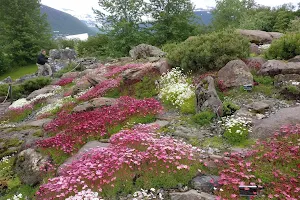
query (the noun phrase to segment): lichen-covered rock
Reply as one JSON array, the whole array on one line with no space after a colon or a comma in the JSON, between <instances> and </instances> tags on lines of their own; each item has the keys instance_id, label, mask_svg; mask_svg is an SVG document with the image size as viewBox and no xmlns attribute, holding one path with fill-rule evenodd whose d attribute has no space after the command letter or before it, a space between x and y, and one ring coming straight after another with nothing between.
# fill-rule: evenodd
<instances>
[{"instance_id":1,"label":"lichen-covered rock","mask_svg":"<svg viewBox=\"0 0 300 200\"><path fill-rule=\"evenodd\" d=\"M198 190L202 192L211 193L215 190L214 189L212 189L218 185L219 177L217 176L209 176L203 175L205 176L198 176L194 178L191 182L192 188Z\"/></svg>"},{"instance_id":2,"label":"lichen-covered rock","mask_svg":"<svg viewBox=\"0 0 300 200\"><path fill-rule=\"evenodd\" d=\"M49 53L51 59L54 60L58 60L56 59L63 60L72 60L76 59L77 55L74 49L51 49Z\"/></svg>"},{"instance_id":3,"label":"lichen-covered rock","mask_svg":"<svg viewBox=\"0 0 300 200\"><path fill-rule=\"evenodd\" d=\"M296 56L295 57L288 60L288 62L300 62L300 55Z\"/></svg>"},{"instance_id":4,"label":"lichen-covered rock","mask_svg":"<svg viewBox=\"0 0 300 200\"><path fill-rule=\"evenodd\" d=\"M125 84L129 83L134 83L142 80L144 76L154 74L160 74L160 70L151 63L147 63L142 67L138 68L134 68L128 69L123 72L122 73L123 80Z\"/></svg>"},{"instance_id":5,"label":"lichen-covered rock","mask_svg":"<svg viewBox=\"0 0 300 200\"><path fill-rule=\"evenodd\" d=\"M163 57L167 54L158 48L157 47L145 44L140 44L132 49L129 53L131 57L135 60L143 58L145 59L149 57Z\"/></svg>"},{"instance_id":6,"label":"lichen-covered rock","mask_svg":"<svg viewBox=\"0 0 300 200\"><path fill-rule=\"evenodd\" d=\"M253 77L247 65L241 60L233 60L226 64L226 66L219 70L218 75L218 82L222 82L222 83L226 88L243 86L244 85L253 84Z\"/></svg>"},{"instance_id":7,"label":"lichen-covered rock","mask_svg":"<svg viewBox=\"0 0 300 200\"><path fill-rule=\"evenodd\" d=\"M99 97L101 98L95 98L91 100L91 104L96 108L98 108L106 106L111 106L115 104L116 102L117 104L117 100L113 98Z\"/></svg>"},{"instance_id":8,"label":"lichen-covered rock","mask_svg":"<svg viewBox=\"0 0 300 200\"><path fill-rule=\"evenodd\" d=\"M221 100L220 100L216 91L214 83L214 79L210 76L208 76L197 85L196 92L197 107L196 110L198 112L204 111L208 109L209 109L218 114L221 116L222 116L223 110L223 108Z\"/></svg>"},{"instance_id":9,"label":"lichen-covered rock","mask_svg":"<svg viewBox=\"0 0 300 200\"><path fill-rule=\"evenodd\" d=\"M257 30L238 30L240 34L248 38L250 42L258 44L267 44L271 43L274 39L278 39L284 35L282 33L274 32L268 32Z\"/></svg>"},{"instance_id":10,"label":"lichen-covered rock","mask_svg":"<svg viewBox=\"0 0 300 200\"><path fill-rule=\"evenodd\" d=\"M26 149L17 155L15 169L15 171L20 178L22 183L27 185L34 186L40 183L43 179L42 174L45 173L41 171L42 168L50 162L50 158L48 156L44 156L33 149Z\"/></svg>"},{"instance_id":11,"label":"lichen-covered rock","mask_svg":"<svg viewBox=\"0 0 300 200\"><path fill-rule=\"evenodd\" d=\"M60 78L75 78L79 77L81 73L79 72L70 72L63 74L64 75Z\"/></svg>"}]
</instances>

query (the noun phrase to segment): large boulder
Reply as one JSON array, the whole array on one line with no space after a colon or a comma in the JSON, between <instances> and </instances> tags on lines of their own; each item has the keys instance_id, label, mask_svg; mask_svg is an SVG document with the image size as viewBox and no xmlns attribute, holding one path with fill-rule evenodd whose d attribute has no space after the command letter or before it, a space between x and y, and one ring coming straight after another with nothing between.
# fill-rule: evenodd
<instances>
[{"instance_id":1,"label":"large boulder","mask_svg":"<svg viewBox=\"0 0 300 200\"><path fill-rule=\"evenodd\" d=\"M250 53L257 54L255 55L260 55L261 53L261 52L258 45L254 43L251 43L250 46Z\"/></svg>"},{"instance_id":2,"label":"large boulder","mask_svg":"<svg viewBox=\"0 0 300 200\"><path fill-rule=\"evenodd\" d=\"M34 186L40 183L43 179L42 174L46 172L41 171L49 162L50 164L50 159L48 156L44 156L33 149L26 149L17 155L15 167L15 171L16 173L20 178L22 183L27 185Z\"/></svg>"},{"instance_id":3,"label":"large boulder","mask_svg":"<svg viewBox=\"0 0 300 200\"><path fill-rule=\"evenodd\" d=\"M95 86L102 82L106 80L107 79L103 76L102 75L89 73L90 74L86 75L86 77L89 83L93 86Z\"/></svg>"},{"instance_id":4,"label":"large boulder","mask_svg":"<svg viewBox=\"0 0 300 200\"><path fill-rule=\"evenodd\" d=\"M283 35L282 33L272 32L268 32L257 30L238 30L240 34L248 38L251 43L260 44L267 44L271 43L274 39L278 39L279 38Z\"/></svg>"},{"instance_id":5,"label":"large boulder","mask_svg":"<svg viewBox=\"0 0 300 200\"><path fill-rule=\"evenodd\" d=\"M269 61L265 63L259 71L258 73L261 75L265 75L274 76L280 74L300 74L300 62L286 62L278 60L269 60Z\"/></svg>"},{"instance_id":6,"label":"large boulder","mask_svg":"<svg viewBox=\"0 0 300 200\"><path fill-rule=\"evenodd\" d=\"M195 190L189 190L191 191L183 192L178 192L170 193L170 199L173 200L215 200L216 198L216 196L212 195L202 192L200 193Z\"/></svg>"},{"instance_id":7,"label":"large boulder","mask_svg":"<svg viewBox=\"0 0 300 200\"><path fill-rule=\"evenodd\" d=\"M196 92L196 98L197 104L196 111L199 112L209 109L222 116L223 110L223 108L221 100L220 100L216 91L214 83L214 79L210 76L209 76L204 79L197 85Z\"/></svg>"},{"instance_id":8,"label":"large boulder","mask_svg":"<svg viewBox=\"0 0 300 200\"><path fill-rule=\"evenodd\" d=\"M218 75L218 82L223 84L224 87L228 88L233 87L237 87L250 84L253 84L253 77L247 65L241 60L233 60L226 64L226 66L219 70Z\"/></svg>"},{"instance_id":9,"label":"large boulder","mask_svg":"<svg viewBox=\"0 0 300 200\"><path fill-rule=\"evenodd\" d=\"M38 96L39 95L53 92L54 91L57 89L57 86L53 85L49 85L45 87L38 90L33 91L33 92L25 99L30 100Z\"/></svg>"},{"instance_id":10,"label":"large boulder","mask_svg":"<svg viewBox=\"0 0 300 200\"><path fill-rule=\"evenodd\" d=\"M156 67L151 63L148 63L143 66L144 67L134 68L128 69L123 72L122 72L121 76L122 75L124 83L127 84L138 82L142 80L144 76L154 74L160 74L160 69Z\"/></svg>"},{"instance_id":11,"label":"large boulder","mask_svg":"<svg viewBox=\"0 0 300 200\"><path fill-rule=\"evenodd\" d=\"M96 141L91 141L87 143L78 151L78 153L69 158L60 166L59 165L58 171L58 175L60 175L62 174L64 169L70 164L76 160L80 159L81 155L85 153L94 150L92 149L101 148L107 148L109 145L109 143L103 143Z\"/></svg>"},{"instance_id":12,"label":"large boulder","mask_svg":"<svg viewBox=\"0 0 300 200\"><path fill-rule=\"evenodd\" d=\"M51 49L49 53L51 59L54 60L72 60L76 59L77 55L74 49Z\"/></svg>"},{"instance_id":13,"label":"large boulder","mask_svg":"<svg viewBox=\"0 0 300 200\"><path fill-rule=\"evenodd\" d=\"M255 121L253 124L253 131L249 134L250 138L253 138L258 139L256 138L264 139L268 138L274 135L274 132L280 129L282 126L292 124L300 124L300 106L299 106L297 107L284 108L280 110L275 114L270 115L270 116L271 117L260 120Z\"/></svg>"},{"instance_id":14,"label":"large boulder","mask_svg":"<svg viewBox=\"0 0 300 200\"><path fill-rule=\"evenodd\" d=\"M167 59L163 58L160 59L156 62L155 62L152 64L154 68L158 70L161 73L159 74L164 74L169 72L171 70L171 66L168 63Z\"/></svg>"},{"instance_id":15,"label":"large boulder","mask_svg":"<svg viewBox=\"0 0 300 200\"><path fill-rule=\"evenodd\" d=\"M296 56L295 57L288 60L288 62L300 62L300 55Z\"/></svg>"},{"instance_id":16,"label":"large boulder","mask_svg":"<svg viewBox=\"0 0 300 200\"><path fill-rule=\"evenodd\" d=\"M91 100L91 104L96 108L100 108L106 106L111 106L117 103L117 100L113 98L99 97L101 98L95 98Z\"/></svg>"},{"instance_id":17,"label":"large boulder","mask_svg":"<svg viewBox=\"0 0 300 200\"><path fill-rule=\"evenodd\" d=\"M135 60L143 58L145 59L149 57L163 57L167 54L158 48L157 47L145 44L140 44L132 49L129 53L131 57Z\"/></svg>"}]
</instances>

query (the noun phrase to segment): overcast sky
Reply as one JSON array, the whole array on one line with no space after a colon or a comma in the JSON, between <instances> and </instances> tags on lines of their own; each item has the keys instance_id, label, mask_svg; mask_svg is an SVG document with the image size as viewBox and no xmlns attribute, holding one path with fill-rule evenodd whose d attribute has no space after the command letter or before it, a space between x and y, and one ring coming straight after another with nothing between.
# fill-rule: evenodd
<instances>
[{"instance_id":1,"label":"overcast sky","mask_svg":"<svg viewBox=\"0 0 300 200\"><path fill-rule=\"evenodd\" d=\"M75 11L79 14L83 14L92 13L91 7L98 8L99 8L98 4L98 0L42 0L41 2L46 5L57 9L67 8ZM285 3L292 3L296 4L300 1L298 0L256 0L256 2L263 5L272 6L276 6L281 5ZM196 8L203 8L215 6L215 0L193 0L191 1L195 4Z\"/></svg>"}]
</instances>

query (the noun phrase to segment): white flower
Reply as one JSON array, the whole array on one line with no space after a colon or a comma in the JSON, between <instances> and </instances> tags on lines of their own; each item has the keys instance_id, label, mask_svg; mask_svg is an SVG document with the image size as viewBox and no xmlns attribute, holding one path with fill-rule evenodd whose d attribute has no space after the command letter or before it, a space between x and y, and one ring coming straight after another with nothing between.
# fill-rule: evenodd
<instances>
[{"instance_id":1,"label":"white flower","mask_svg":"<svg viewBox=\"0 0 300 200\"><path fill-rule=\"evenodd\" d=\"M27 101L26 98L23 98L19 99L13 102L9 107L9 109L20 108L24 106L28 105L32 102L31 101Z\"/></svg>"}]
</instances>

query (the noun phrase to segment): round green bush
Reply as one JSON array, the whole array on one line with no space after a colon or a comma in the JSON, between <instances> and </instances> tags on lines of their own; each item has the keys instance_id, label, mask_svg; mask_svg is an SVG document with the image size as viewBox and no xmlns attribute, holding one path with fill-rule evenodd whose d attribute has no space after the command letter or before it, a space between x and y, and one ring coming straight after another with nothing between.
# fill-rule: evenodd
<instances>
[{"instance_id":1,"label":"round green bush","mask_svg":"<svg viewBox=\"0 0 300 200\"><path fill-rule=\"evenodd\" d=\"M245 38L235 31L229 30L222 31L207 34L192 37L174 47L174 44L171 44L164 47L164 50L168 53L167 57L170 63L174 67L179 67L186 71L202 72L214 70L218 70L226 65L229 61L237 59L241 59L249 56L249 41Z\"/></svg>"},{"instance_id":2,"label":"round green bush","mask_svg":"<svg viewBox=\"0 0 300 200\"><path fill-rule=\"evenodd\" d=\"M292 58L298 55L300 55L300 33L288 33L279 39L272 42L271 46L270 47L266 53L266 57L269 59L278 59L287 60Z\"/></svg>"}]
</instances>

